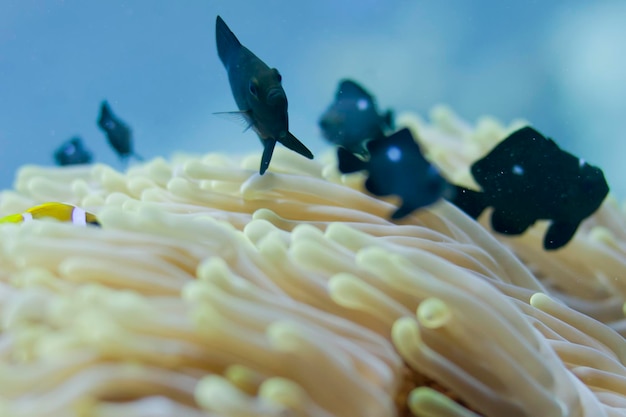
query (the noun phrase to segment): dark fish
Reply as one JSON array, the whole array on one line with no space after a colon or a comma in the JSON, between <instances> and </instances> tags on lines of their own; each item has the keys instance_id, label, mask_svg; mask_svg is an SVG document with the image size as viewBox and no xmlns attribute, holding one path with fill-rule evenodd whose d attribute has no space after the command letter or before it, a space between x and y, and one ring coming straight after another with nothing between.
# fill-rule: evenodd
<instances>
[{"instance_id":1,"label":"dark fish","mask_svg":"<svg viewBox=\"0 0 626 417\"><path fill-rule=\"evenodd\" d=\"M54 153L54 157L56 164L61 166L83 164L88 164L92 162L92 155L90 151L86 149L80 137L73 137L61 145Z\"/></svg>"},{"instance_id":2,"label":"dark fish","mask_svg":"<svg viewBox=\"0 0 626 417\"><path fill-rule=\"evenodd\" d=\"M525 127L509 135L486 156L472 165L471 174L484 191L480 192L458 187L456 196L451 200L473 218L477 218L488 205L494 208L491 218L491 225L496 232L511 235L520 235L538 220L552 220L545 236L543 245L546 250L558 249L568 243L575 233L580 223L598 208L610 190L601 170L559 148L556 143L530 127Z\"/></svg>"},{"instance_id":3,"label":"dark fish","mask_svg":"<svg viewBox=\"0 0 626 417\"><path fill-rule=\"evenodd\" d=\"M102 101L98 125L104 132L109 143L118 155L122 161L126 161L128 157L132 156L139 160L144 160L141 156L133 151L132 131L128 125L114 115L107 101Z\"/></svg>"},{"instance_id":4,"label":"dark fish","mask_svg":"<svg viewBox=\"0 0 626 417\"><path fill-rule=\"evenodd\" d=\"M312 152L288 131L287 98L281 84L282 79L277 69L269 67L248 49L241 44L219 15L216 21L216 40L219 57L227 71L232 92L239 110L238 112L226 112L230 114L236 114L244 120L248 128L252 128L258 135L264 147L260 170L261 176L269 166L275 144L278 141L288 148L310 159L314 158Z\"/></svg>"},{"instance_id":5,"label":"dark fish","mask_svg":"<svg viewBox=\"0 0 626 417\"><path fill-rule=\"evenodd\" d=\"M439 198L447 195L454 190L439 173L436 168L425 159L418 145L415 141L409 129L405 128L389 136L367 142L366 147L369 154L369 159L363 160L342 147L338 147L338 156L339 170L343 173L350 173L363 170L368 170L368 178L365 183L365 187L371 193L378 196L398 195L402 200L402 204L392 215L392 219L399 219L406 216L415 210L435 203Z\"/></svg>"},{"instance_id":6,"label":"dark fish","mask_svg":"<svg viewBox=\"0 0 626 417\"><path fill-rule=\"evenodd\" d=\"M332 143L343 147L354 153L365 155L365 141L384 137L387 132L393 129L393 113L389 110L383 114L379 113L374 97L358 84L351 80L341 80L334 101L320 118L319 125L326 140Z\"/></svg>"}]
</instances>

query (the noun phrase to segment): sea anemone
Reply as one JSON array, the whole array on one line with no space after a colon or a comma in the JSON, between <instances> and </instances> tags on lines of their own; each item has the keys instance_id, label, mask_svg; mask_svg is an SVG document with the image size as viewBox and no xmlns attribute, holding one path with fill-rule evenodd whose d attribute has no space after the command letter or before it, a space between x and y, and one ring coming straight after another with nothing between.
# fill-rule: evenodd
<instances>
[{"instance_id":1,"label":"sea anemone","mask_svg":"<svg viewBox=\"0 0 626 417\"><path fill-rule=\"evenodd\" d=\"M267 174L258 176L259 155L239 160L216 154L155 159L120 173L105 165L66 168L22 167L13 190L0 195L0 214L10 214L47 201L65 201L95 212L103 228L44 221L0 225L0 415L4 417L59 416L137 417L258 416L611 416L626 415L626 231L625 216L613 199L607 199L564 249L548 252L542 249L543 222L520 237L493 235L482 217L480 224L446 201L414 213L398 224L387 219L397 201L376 199L363 191L361 175L341 176L330 153L322 164L278 148ZM451 181L473 187L468 167L520 124L505 127L489 118L470 126L445 108L437 108L428 123L412 115L400 115L398 125L411 127L426 153Z\"/></svg>"}]
</instances>

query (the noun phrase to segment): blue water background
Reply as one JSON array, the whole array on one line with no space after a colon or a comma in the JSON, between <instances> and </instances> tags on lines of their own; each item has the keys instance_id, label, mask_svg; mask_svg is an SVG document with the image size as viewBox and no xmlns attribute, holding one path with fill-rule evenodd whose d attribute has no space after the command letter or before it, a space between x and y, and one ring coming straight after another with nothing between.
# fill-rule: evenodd
<instances>
[{"instance_id":1,"label":"blue water background","mask_svg":"<svg viewBox=\"0 0 626 417\"><path fill-rule=\"evenodd\" d=\"M260 152L260 145L253 132L241 133L241 127L211 113L236 109L224 69L217 56L214 35L215 15L220 14L244 44L281 73L290 104L291 131L316 153L327 147L319 135L316 119L331 101L339 78L352 76L375 93L382 107L425 114L434 104L445 103L470 122L487 113L507 122L522 116L569 151L604 169L614 193L622 199L626 196L624 157L626 150L623 122L626 110L626 1L400 0L168 0L106 1L0 0L0 188L12 185L16 169L25 163L52 164L52 151L62 142L74 135L80 135L99 161L121 167L95 123L100 102L108 98L115 112L133 126L137 151L146 157L169 156L174 152Z\"/></svg>"}]
</instances>

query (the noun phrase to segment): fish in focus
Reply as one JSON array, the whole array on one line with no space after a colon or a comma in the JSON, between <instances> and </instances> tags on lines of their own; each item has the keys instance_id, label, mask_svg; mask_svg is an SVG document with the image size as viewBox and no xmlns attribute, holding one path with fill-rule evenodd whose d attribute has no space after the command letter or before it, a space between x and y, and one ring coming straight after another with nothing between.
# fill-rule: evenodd
<instances>
[{"instance_id":1,"label":"fish in focus","mask_svg":"<svg viewBox=\"0 0 626 417\"><path fill-rule=\"evenodd\" d=\"M559 148L557 144L528 125L514 132L500 143L486 156L472 165L471 173L483 191L476 191L457 186L456 196L450 200L475 219L489 206L494 207L490 223L496 232L511 235L520 235L538 220L550 220L551 224L547 230L543 244L545 250L555 250L567 244L573 236L581 222L597 210L609 191L609 187L604 177L602 170Z\"/></svg>"},{"instance_id":2,"label":"fish in focus","mask_svg":"<svg viewBox=\"0 0 626 417\"><path fill-rule=\"evenodd\" d=\"M134 153L133 144L132 131L128 125L114 115L107 101L102 101L99 118L97 123L100 128L105 134L110 145L124 163L131 156L135 157L138 161L144 159L135 152Z\"/></svg>"},{"instance_id":3,"label":"fish in focus","mask_svg":"<svg viewBox=\"0 0 626 417\"><path fill-rule=\"evenodd\" d=\"M385 134L394 129L393 118L393 112L389 110L382 114L378 110L375 98L361 86L352 80L345 79L340 82L335 96L335 100L322 115L318 123L325 139L333 144L341 146L353 153L365 155L365 141L382 138Z\"/></svg>"},{"instance_id":4,"label":"fish in focus","mask_svg":"<svg viewBox=\"0 0 626 417\"><path fill-rule=\"evenodd\" d=\"M343 147L339 147L337 151L339 171L345 174L364 170L368 171L368 177L365 183L365 188L371 193L377 196L398 195L402 200L402 205L390 216L394 219L401 219L417 209L431 205L443 197L450 198L454 188L443 178L435 167L425 159L418 145L415 141L409 129L405 128L387 137L372 140L366 143L366 149L370 158L363 160Z\"/></svg>"},{"instance_id":5,"label":"fish in focus","mask_svg":"<svg viewBox=\"0 0 626 417\"><path fill-rule=\"evenodd\" d=\"M100 226L94 214L90 213L79 207L68 204L56 202L49 202L31 208L22 213L9 215L0 219L0 223L18 223L46 218L52 218L64 222L70 222L77 225L91 225Z\"/></svg>"},{"instance_id":6,"label":"fish in focus","mask_svg":"<svg viewBox=\"0 0 626 417\"><path fill-rule=\"evenodd\" d=\"M80 137L73 137L61 145L54 153L54 159L57 165L62 166L84 164L88 164L92 162L92 154L84 145Z\"/></svg>"},{"instance_id":7,"label":"fish in focus","mask_svg":"<svg viewBox=\"0 0 626 417\"><path fill-rule=\"evenodd\" d=\"M282 79L277 69L268 66L247 48L242 45L220 16L216 18L216 39L218 54L227 71L231 89L239 111L226 113L243 119L247 126L246 130L250 127L256 132L264 147L260 168L261 176L267 170L277 141L290 149L309 159L313 159L313 155L310 150L289 132L287 108L288 104L286 95L281 84Z\"/></svg>"}]
</instances>

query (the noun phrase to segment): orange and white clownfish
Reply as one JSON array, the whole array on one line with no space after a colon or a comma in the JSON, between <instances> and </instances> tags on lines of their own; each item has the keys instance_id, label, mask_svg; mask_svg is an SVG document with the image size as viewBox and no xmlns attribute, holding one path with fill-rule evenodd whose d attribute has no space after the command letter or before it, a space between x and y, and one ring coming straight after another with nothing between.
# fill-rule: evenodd
<instances>
[{"instance_id":1,"label":"orange and white clownfish","mask_svg":"<svg viewBox=\"0 0 626 417\"><path fill-rule=\"evenodd\" d=\"M0 223L19 223L38 219L49 218L53 218L63 222L70 222L74 224L83 226L88 224L98 226L100 226L94 214L90 213L79 207L68 204L56 202L49 202L31 208L22 213L9 215L0 219Z\"/></svg>"}]
</instances>

